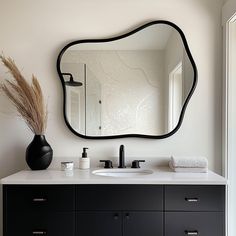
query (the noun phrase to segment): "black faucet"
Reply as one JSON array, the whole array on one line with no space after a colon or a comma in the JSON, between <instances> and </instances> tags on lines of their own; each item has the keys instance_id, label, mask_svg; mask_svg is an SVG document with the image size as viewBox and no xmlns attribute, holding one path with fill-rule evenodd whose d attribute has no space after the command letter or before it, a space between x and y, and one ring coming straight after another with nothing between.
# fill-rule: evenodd
<instances>
[{"instance_id":1,"label":"black faucet","mask_svg":"<svg viewBox=\"0 0 236 236\"><path fill-rule=\"evenodd\" d=\"M124 145L120 145L119 154L119 164L118 168L126 168L125 163L125 158L124 149Z\"/></svg>"}]
</instances>

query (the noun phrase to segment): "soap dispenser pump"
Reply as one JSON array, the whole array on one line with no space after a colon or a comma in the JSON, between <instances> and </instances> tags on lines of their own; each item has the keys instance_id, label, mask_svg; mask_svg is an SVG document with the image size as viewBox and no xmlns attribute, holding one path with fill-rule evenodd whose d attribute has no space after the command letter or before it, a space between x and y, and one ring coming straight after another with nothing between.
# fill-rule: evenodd
<instances>
[{"instance_id":1,"label":"soap dispenser pump","mask_svg":"<svg viewBox=\"0 0 236 236\"><path fill-rule=\"evenodd\" d=\"M91 158L87 157L87 151L85 151L89 148L85 147L83 149L82 156L79 161L79 168L82 169L89 169L90 167L90 159Z\"/></svg>"}]
</instances>

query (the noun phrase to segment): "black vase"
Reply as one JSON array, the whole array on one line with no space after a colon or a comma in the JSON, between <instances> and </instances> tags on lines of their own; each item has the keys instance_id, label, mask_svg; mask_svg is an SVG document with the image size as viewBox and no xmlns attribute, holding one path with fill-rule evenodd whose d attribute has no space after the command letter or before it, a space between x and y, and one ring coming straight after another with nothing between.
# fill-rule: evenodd
<instances>
[{"instance_id":1,"label":"black vase","mask_svg":"<svg viewBox=\"0 0 236 236\"><path fill-rule=\"evenodd\" d=\"M35 135L32 141L29 145L26 150L26 161L29 167L33 170L42 170L47 169L51 162L52 161L53 151L51 147L47 142L44 135Z\"/></svg>"}]
</instances>

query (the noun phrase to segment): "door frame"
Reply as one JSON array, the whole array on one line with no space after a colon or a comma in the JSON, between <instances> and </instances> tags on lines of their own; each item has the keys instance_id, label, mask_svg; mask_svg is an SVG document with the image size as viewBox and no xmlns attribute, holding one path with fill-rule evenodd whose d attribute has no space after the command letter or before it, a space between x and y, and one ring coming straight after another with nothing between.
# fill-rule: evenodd
<instances>
[{"instance_id":1,"label":"door frame","mask_svg":"<svg viewBox=\"0 0 236 236\"><path fill-rule=\"evenodd\" d=\"M222 135L223 133L222 142L222 152L223 156L222 161L222 173L227 179L228 175L228 130L230 129L228 121L229 108L228 105L229 91L229 87L228 87L231 79L229 74L230 62L229 64L230 58L230 23L231 23L236 20L236 1L235 4L235 10L233 14L232 8L228 10L229 6L232 7L229 3L234 1L229 1L231 2L227 2L223 8L222 15L223 37L223 87L222 85L223 91L223 97L222 95L223 100L222 121L223 130ZM232 15L228 15L231 14L232 12Z\"/></svg>"},{"instance_id":2,"label":"door frame","mask_svg":"<svg viewBox=\"0 0 236 236\"><path fill-rule=\"evenodd\" d=\"M169 74L169 86L168 90L169 96L168 100L169 100L168 118L168 132L174 129L176 125L177 124L173 124L173 104L174 106L173 102L174 98L173 99L174 94L173 89L174 91L175 76L176 74L179 70L180 68L182 71L183 67L183 61L181 60L176 64ZM183 79L182 77L182 81L183 83ZM183 72L182 75L183 77ZM183 91L181 92L183 93ZM182 95L183 98L183 94Z\"/></svg>"},{"instance_id":3,"label":"door frame","mask_svg":"<svg viewBox=\"0 0 236 236\"><path fill-rule=\"evenodd\" d=\"M222 89L223 87L222 96L222 153L222 173L225 178L229 181L229 168L231 160L230 161L229 144L230 143L229 136L229 130L231 129L231 125L229 121L230 108L229 105L229 97L230 95L229 90L229 86L231 82L230 67L231 69L230 60L231 41L230 28L230 23L236 19L236 3L234 0L230 0L226 2L222 10L222 15L223 37L223 80ZM226 236L230 236L235 235L235 232L230 231L229 222L229 216L230 212L229 211L230 207L229 196L229 190L227 185L226 190L226 227L225 232L226 230Z\"/></svg>"}]
</instances>

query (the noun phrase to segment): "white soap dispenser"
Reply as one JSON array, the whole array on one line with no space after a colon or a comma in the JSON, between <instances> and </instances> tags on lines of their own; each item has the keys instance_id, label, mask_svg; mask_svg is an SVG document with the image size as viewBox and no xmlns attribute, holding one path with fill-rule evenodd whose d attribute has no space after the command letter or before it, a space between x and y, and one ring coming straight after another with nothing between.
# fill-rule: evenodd
<instances>
[{"instance_id":1,"label":"white soap dispenser","mask_svg":"<svg viewBox=\"0 0 236 236\"><path fill-rule=\"evenodd\" d=\"M90 159L91 158L87 157L87 152L85 151L89 148L84 147L83 150L82 156L79 160L79 168L82 169L89 169L90 167Z\"/></svg>"}]
</instances>

